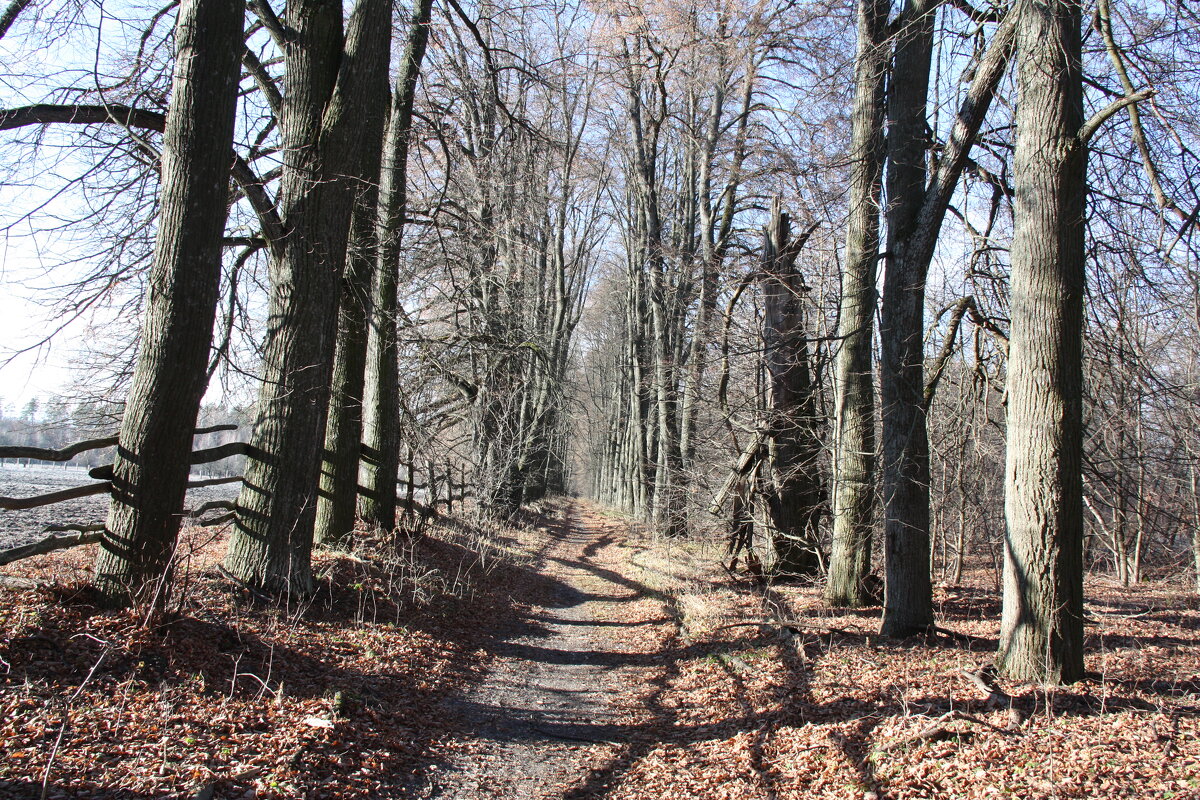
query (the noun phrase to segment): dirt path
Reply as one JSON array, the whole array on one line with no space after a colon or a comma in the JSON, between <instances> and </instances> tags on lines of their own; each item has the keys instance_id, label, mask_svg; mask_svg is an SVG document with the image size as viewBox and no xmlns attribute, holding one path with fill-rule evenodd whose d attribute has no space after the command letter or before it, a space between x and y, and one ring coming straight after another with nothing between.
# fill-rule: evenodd
<instances>
[{"instance_id":1,"label":"dirt path","mask_svg":"<svg viewBox=\"0 0 1200 800\"><path fill-rule=\"evenodd\" d=\"M589 767L623 737L618 719L622 702L636 686L650 680L657 667L653 654L645 652L646 629L673 624L660 601L649 596L645 587L624 576L630 553L623 543L624 526L598 516L581 503L566 504L559 519L546 527L541 576L519 601L527 607L518 628L500 633L493 649L499 660L485 681L451 704L446 713L458 716L465 749L461 756L431 771L422 796L452 800L475 798L562 798L583 780Z\"/></svg>"}]
</instances>

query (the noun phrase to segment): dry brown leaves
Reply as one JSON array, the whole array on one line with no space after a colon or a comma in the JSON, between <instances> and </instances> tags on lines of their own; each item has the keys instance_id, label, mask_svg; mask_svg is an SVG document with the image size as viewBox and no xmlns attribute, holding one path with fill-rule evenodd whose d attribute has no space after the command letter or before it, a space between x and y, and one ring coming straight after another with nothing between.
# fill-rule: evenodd
<instances>
[{"instance_id":1,"label":"dry brown leaves","mask_svg":"<svg viewBox=\"0 0 1200 800\"><path fill-rule=\"evenodd\" d=\"M444 695L479 673L486 657L478 642L478 620L504 616L508 597L492 584L506 580L504 564L484 575L464 538L444 529L410 552L397 555L391 542L368 544L388 567L330 554L319 556L315 565L322 577L317 597L302 607L266 608L221 578L212 569L223 550L222 538L194 529L184 536L183 590L172 604L175 610L149 622L135 612L102 612L93 604L83 582L95 548L40 557L22 565L25 576L59 580L54 589L4 593L0 607L0 797L39 797L45 780L49 797L139 798L192 797L209 790L214 797L315 798L398 796L437 751L445 730L433 710Z\"/></svg>"},{"instance_id":2,"label":"dry brown leaves","mask_svg":"<svg viewBox=\"0 0 1200 800\"><path fill-rule=\"evenodd\" d=\"M666 559L633 535L620 544L629 562L604 561L646 590L613 633L615 649L639 655L615 731L620 743L590 749L578 781L555 796L566 798L1000 798L1135 797L1200 798L1200 605L1182 584L1157 583L1126 589L1098 579L1089 583L1088 679L1067 688L1004 685L1025 718L1019 729L1007 732L1008 710L992 706L960 673L991 660L998 632L998 596L982 573L967 586L938 591L938 624L961 636L895 642L876 636L878 608L836 614L823 607L816 588L776 587L770 592L705 570L682 549ZM259 608L208 571L221 542L195 542L183 608L148 627L137 615L97 612L83 591L7 592L0 607L0 796L37 797L49 762L50 797L189 797L209 785L217 797L404 797L433 757L468 744L435 710L445 694L477 678L488 657L480 631L510 618L512 598L531 571L501 566L465 593L454 578L471 558L469 546L435 541L421 553L409 581L351 560L325 557L323 593L308 609ZM27 565L27 575L84 575L90 553L51 555ZM768 619L770 610L795 622L794 631L742 623ZM670 572L669 563L685 563L692 573L658 585L647 576ZM443 583L405 590L419 576L443 575Z\"/></svg>"},{"instance_id":3,"label":"dry brown leaves","mask_svg":"<svg viewBox=\"0 0 1200 800\"><path fill-rule=\"evenodd\" d=\"M1017 731L1005 731L1009 709L993 707L961 673L991 660L998 633L998 595L982 588L982 573L974 586L939 590L938 625L967 636L893 642L876 636L878 608L842 613L824 608L816 588L776 587L769 591L710 575L674 597L686 625L671 642L644 642L664 659L657 685L640 687L626 718L630 742L570 797L653 798L930 798L1200 797L1200 604L1182 585L1156 584L1124 589L1099 580L1089 582L1089 611L1095 618L1087 640L1089 679L1066 688L1005 685L1025 721ZM768 618L770 609L798 622L791 631L774 626L722 626Z\"/></svg>"}]
</instances>

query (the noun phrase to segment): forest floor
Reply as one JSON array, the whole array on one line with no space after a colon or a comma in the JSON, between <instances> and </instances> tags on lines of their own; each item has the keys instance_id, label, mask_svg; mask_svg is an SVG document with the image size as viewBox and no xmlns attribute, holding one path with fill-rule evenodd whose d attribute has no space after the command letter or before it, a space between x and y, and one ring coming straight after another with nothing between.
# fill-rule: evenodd
<instances>
[{"instance_id":1,"label":"forest floor","mask_svg":"<svg viewBox=\"0 0 1200 800\"><path fill-rule=\"evenodd\" d=\"M762 586L726 573L719 539L666 540L581 501L553 501L512 527L484 530L448 517L416 540L363 538L353 554L319 553L320 592L304 603L266 606L221 578L212 568L223 550L222 534L190 528L181 549L181 584L167 613L155 617L98 611L83 585L93 547L30 559L4 571L47 581L45 589L6 592L0 600L0 798L87 798L637 798L783 798L1200 797L1200 604L1183 583L1159 582L1124 589L1102 579L1089 580L1088 678L1069 687L1004 685L1005 699L989 698L962 674L989 661L997 642L999 600L990 571L972 573L967 585L937 589L938 626L951 633L894 642L876 636L878 607L837 613L823 607L816 586Z\"/></svg>"}]
</instances>

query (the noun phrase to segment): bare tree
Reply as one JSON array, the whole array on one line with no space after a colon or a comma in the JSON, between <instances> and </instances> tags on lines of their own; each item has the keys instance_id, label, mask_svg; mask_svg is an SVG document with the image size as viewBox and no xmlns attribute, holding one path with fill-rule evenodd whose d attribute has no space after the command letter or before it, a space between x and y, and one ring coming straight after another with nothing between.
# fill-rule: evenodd
<instances>
[{"instance_id":1,"label":"bare tree","mask_svg":"<svg viewBox=\"0 0 1200 800\"><path fill-rule=\"evenodd\" d=\"M871 566L871 543L877 506L874 478L876 454L874 389L872 351L880 236L879 217L884 155L884 89L888 62L887 25L890 3L886 0L859 0L857 15L857 45L850 153L850 214L847 224L837 335L840 342L835 361L835 424L832 490L833 538L825 600L835 606L859 606L869 601L864 583Z\"/></svg>"},{"instance_id":2,"label":"bare tree","mask_svg":"<svg viewBox=\"0 0 1200 800\"><path fill-rule=\"evenodd\" d=\"M906 24L898 34L889 103L888 160L888 253L881 318L882 363L881 396L884 447L883 482L887 574L882 632L891 635L907 635L929 627L933 620L930 570L930 479L927 423L928 397L936 388L936 372L929 383L925 378L925 284L947 209L1012 52L1014 17L1005 17L973 69L974 75L931 180L926 169L928 84L934 29L933 7L917 0L906 7Z\"/></svg>"},{"instance_id":3,"label":"bare tree","mask_svg":"<svg viewBox=\"0 0 1200 800\"><path fill-rule=\"evenodd\" d=\"M396 524L396 487L401 439L398 396L397 335L397 287L404 222L407 211L407 168L415 92L429 35L432 0L416 0L409 22L408 34L399 74L392 95L384 145L379 203L375 234L378 249L372 277L363 414L362 451L358 481L362 488L358 510L368 523L389 530Z\"/></svg>"},{"instance_id":4,"label":"bare tree","mask_svg":"<svg viewBox=\"0 0 1200 800\"><path fill-rule=\"evenodd\" d=\"M1019 91L1014 176L1015 201L1012 258L1012 318L1008 372L1008 438L1005 497L1008 532L1005 558L1002 626L997 665L1015 679L1073 682L1083 675L1083 602L1081 450L1082 446L1082 339L1084 276L1084 209L1088 132L1084 129L1080 40L1081 6L1072 0L1020 0L1017 42Z\"/></svg>"}]
</instances>

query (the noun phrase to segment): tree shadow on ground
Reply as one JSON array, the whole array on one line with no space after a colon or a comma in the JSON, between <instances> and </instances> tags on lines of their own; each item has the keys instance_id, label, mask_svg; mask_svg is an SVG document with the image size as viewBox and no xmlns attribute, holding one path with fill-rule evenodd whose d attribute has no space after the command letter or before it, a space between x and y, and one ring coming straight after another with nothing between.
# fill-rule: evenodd
<instances>
[{"instance_id":1,"label":"tree shadow on ground","mask_svg":"<svg viewBox=\"0 0 1200 800\"><path fill-rule=\"evenodd\" d=\"M357 557L330 556L331 567L313 598L279 610L214 573L192 574L190 598L181 611L155 617L148 626L133 613L104 611L88 590L69 586L50 596L37 621L0 646L6 674L0 676L0 686L39 686L37 703L58 703L85 682L94 698L127 692L188 697L199 708L269 704L276 698L300 702L321 716L336 718L336 737L303 733L295 750L279 754L295 772L317 776L352 773L364 766L364 754L371 754L371 769L397 783L397 791L429 763L429 751L446 730L437 714L445 699L460 688L483 680L480 652L495 652L505 640L545 634L545 622L522 615L521 601L529 597L549 597L567 606L583 601L577 592L529 566L501 559L478 578L483 582L461 596L446 595L426 606L396 597L385 570L364 566ZM362 657L379 637L419 635L434 639L430 666ZM429 540L418 545L428 557L422 569L436 563L447 575L470 568L476 559L466 534L460 543ZM263 722L212 723L202 718L189 722L188 735L203 741L233 734L255 736ZM137 798L143 795L103 785L102 777L58 790L52 797ZM241 796L251 782L230 777L232 764L208 764L221 778L214 779L215 798ZM26 797L32 784L8 781L0 796ZM140 734L135 731L114 739L137 748Z\"/></svg>"},{"instance_id":2,"label":"tree shadow on ground","mask_svg":"<svg viewBox=\"0 0 1200 800\"><path fill-rule=\"evenodd\" d=\"M161 793L140 793L118 788L110 789L99 787L87 789L81 795L79 787L67 787L52 781L47 784L44 796L49 800L59 800L63 798L84 797L101 797L105 800L147 800L161 797ZM41 782L18 780L14 781L0 780L0 800L36 800L43 797L43 786Z\"/></svg>"},{"instance_id":3,"label":"tree shadow on ground","mask_svg":"<svg viewBox=\"0 0 1200 800\"><path fill-rule=\"evenodd\" d=\"M749 766L766 797L779 797L782 777L772 757L772 736L783 725L826 724L830 749L840 754L857 775L858 789L886 798L886 788L875 775L875 757L881 750L877 730L883 720L916 716L930 720L953 710L985 716L996 707L964 683L963 694L932 694L916 698L904 697L892 687L882 687L863 698L838 697L821 702L812 697L812 680L816 667L834 651L849 648L868 658L887 659L890 653L920 647L936 651L995 651L996 639L961 634L888 640L870 633L834 628L816 632L820 622L832 613L796 614L781 598L765 598L779 616L813 624L801 627L773 626L735 639L687 647L667 646L657 655L664 667L651 683L645 701L646 721L604 733L622 744L621 750L607 762L592 767L587 775L563 796L565 800L605 797L653 750L665 746L689 747L705 740L726 740L740 733L750 733ZM669 695L686 659L721 653L735 653L776 642L781 634L787 644L782 648L788 691L778 697L778 705L764 712L755 711L742 673L725 663L738 713L701 725L680 724L679 712ZM1018 687L1011 701L1026 720L1035 716L1093 717L1130 712L1161 713L1164 706L1137 695L1156 694L1176 700L1200 695L1200 676L1181 680L1141 680L1133 682L1107 679L1070 688ZM946 616L968 620L986 617L1000 608L994 593L978 592L950 598ZM1172 718L1200 717L1200 704L1176 704L1170 711ZM955 735L960 739L989 735L1012 736L1021 734L996 727ZM1163 645L1186 646L1191 640L1167 636L1156 639ZM867 609L846 613L838 609L837 617L872 616L879 612ZM1150 637L1132 637L1145 643Z\"/></svg>"}]
</instances>

